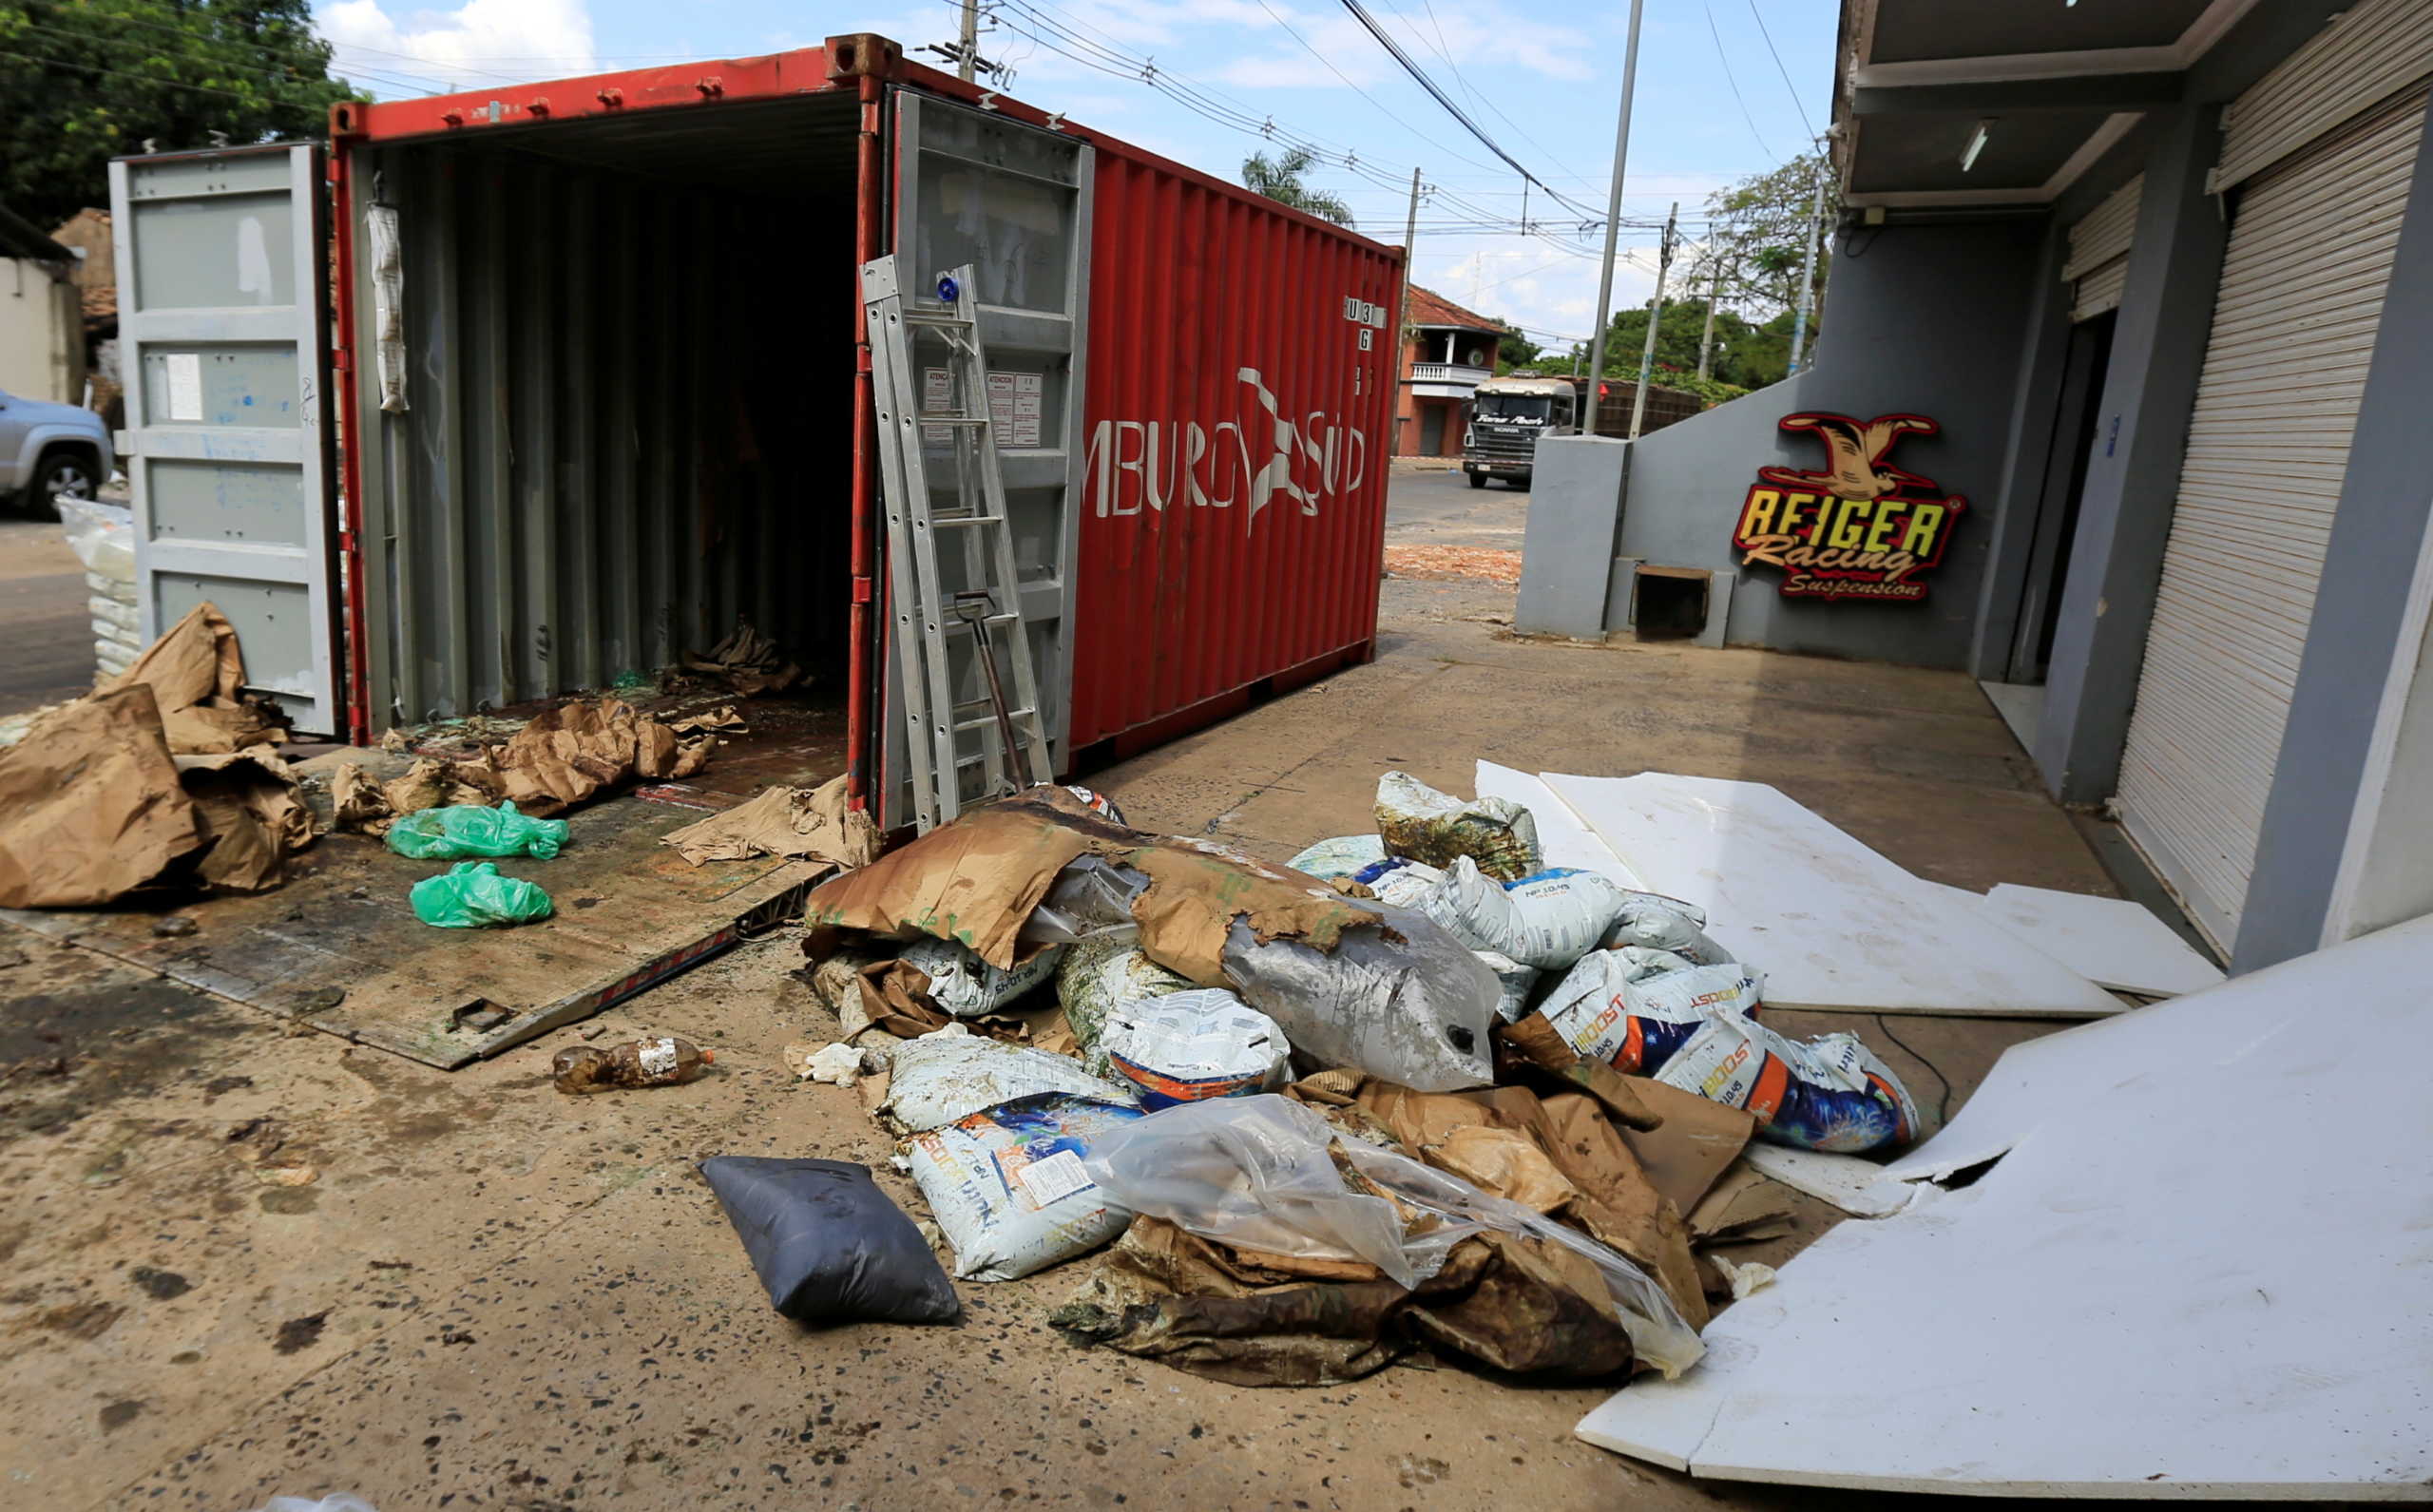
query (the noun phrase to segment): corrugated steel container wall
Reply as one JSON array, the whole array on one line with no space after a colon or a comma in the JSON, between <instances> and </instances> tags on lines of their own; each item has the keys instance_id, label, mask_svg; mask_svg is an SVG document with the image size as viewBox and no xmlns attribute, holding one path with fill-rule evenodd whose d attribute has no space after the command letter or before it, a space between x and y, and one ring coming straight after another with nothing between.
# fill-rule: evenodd
<instances>
[{"instance_id":1,"label":"corrugated steel container wall","mask_svg":"<svg viewBox=\"0 0 2433 1512\"><path fill-rule=\"evenodd\" d=\"M1254 685L1326 660L1365 659L1374 636L1392 411L1391 331L1400 293L1401 260L1393 252L1098 136L1085 435L1069 750L1156 725L1177 726L1220 717Z\"/></svg>"},{"instance_id":2,"label":"corrugated steel container wall","mask_svg":"<svg viewBox=\"0 0 2433 1512\"><path fill-rule=\"evenodd\" d=\"M845 520L785 521L792 541L755 541L704 510L699 489L649 470L669 439L647 431L669 400L690 434L710 435L719 373L685 372L676 392L628 392L625 361L649 355L659 320L758 336L772 291L847 309L853 268L840 229L833 283L808 264L820 239L727 197L763 185L777 195L851 172L854 71L968 105L981 92L858 35L795 52L340 109L341 140L359 149L338 180L341 215L354 221L379 183L423 207L408 233L445 238L411 248L408 309L417 414L381 416L359 335L352 419L372 444L353 462L362 596L348 606L368 727L603 680L684 650L739 612L804 632L801 594L849 590L845 578L770 577L771 564L844 559ZM1392 327L1401 289L1400 253L1069 123L1096 150L1081 524L1073 578L1076 641L1067 752L1113 740L1144 745L1371 651L1392 422ZM679 253L685 216L627 208L630 173L686 178L719 245ZM852 383L852 354L817 323L795 354L835 353L834 381ZM731 258L757 237L784 266L739 277ZM494 138L520 162L429 154ZM800 390L814 365L758 374L758 392ZM991 94L1003 119L1060 129L1038 109ZM368 281L354 268L350 326L369 331ZM717 301L706 310L669 310L670 289ZM874 708L855 708L857 738L874 737ZM341 266L361 262L360 237L340 246ZM830 222L853 223L840 196Z\"/></svg>"}]
</instances>

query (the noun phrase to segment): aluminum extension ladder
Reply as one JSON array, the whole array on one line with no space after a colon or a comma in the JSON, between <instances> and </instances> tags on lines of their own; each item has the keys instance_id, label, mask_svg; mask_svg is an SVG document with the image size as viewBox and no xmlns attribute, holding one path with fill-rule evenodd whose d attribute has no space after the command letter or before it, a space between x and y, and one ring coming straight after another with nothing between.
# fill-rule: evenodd
<instances>
[{"instance_id":1,"label":"aluminum extension ladder","mask_svg":"<svg viewBox=\"0 0 2433 1512\"><path fill-rule=\"evenodd\" d=\"M903 693L905 735L917 830L924 833L960 814L966 767L979 764L989 798L1052 779L1053 770L1027 630L1020 613L1020 588L994 428L988 407L987 366L977 321L977 285L968 263L938 278L938 306L908 302L893 255L862 265L860 282L872 353L894 639ZM927 450L940 440L951 447L956 496L950 510L933 507ZM918 332L934 332L947 348L944 393L915 366L914 340ZM937 541L944 530L962 537L964 587L949 593L942 578ZM957 668L970 672L977 696L957 699ZM1014 690L1009 707L999 664L1000 649Z\"/></svg>"}]
</instances>

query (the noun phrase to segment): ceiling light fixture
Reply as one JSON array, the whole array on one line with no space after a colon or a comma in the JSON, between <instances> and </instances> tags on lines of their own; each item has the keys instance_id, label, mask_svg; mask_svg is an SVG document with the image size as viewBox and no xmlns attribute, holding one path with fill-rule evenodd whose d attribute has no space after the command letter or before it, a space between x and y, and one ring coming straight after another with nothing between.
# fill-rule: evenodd
<instances>
[{"instance_id":1,"label":"ceiling light fixture","mask_svg":"<svg viewBox=\"0 0 2433 1512\"><path fill-rule=\"evenodd\" d=\"M1963 172L1970 171L1989 141L1991 130L1995 123L1994 118L1986 118L1978 123L1973 133L1960 157L1960 164Z\"/></svg>"}]
</instances>

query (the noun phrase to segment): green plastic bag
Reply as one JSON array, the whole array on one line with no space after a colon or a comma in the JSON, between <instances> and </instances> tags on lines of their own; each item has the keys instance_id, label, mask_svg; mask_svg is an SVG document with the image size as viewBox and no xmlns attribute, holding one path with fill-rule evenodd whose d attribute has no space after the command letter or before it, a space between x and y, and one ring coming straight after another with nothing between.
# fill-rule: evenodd
<instances>
[{"instance_id":1,"label":"green plastic bag","mask_svg":"<svg viewBox=\"0 0 2433 1512\"><path fill-rule=\"evenodd\" d=\"M570 833L565 821L535 819L522 815L511 799L492 808L469 805L447 806L410 813L394 820L386 837L389 849L409 858L454 860L473 856L528 856L545 860L555 857Z\"/></svg>"},{"instance_id":2,"label":"green plastic bag","mask_svg":"<svg viewBox=\"0 0 2433 1512\"><path fill-rule=\"evenodd\" d=\"M411 903L420 921L441 928L475 928L512 925L546 918L553 913L553 903L542 887L528 881L500 875L495 862L461 862L445 873L424 879L412 888Z\"/></svg>"}]
</instances>

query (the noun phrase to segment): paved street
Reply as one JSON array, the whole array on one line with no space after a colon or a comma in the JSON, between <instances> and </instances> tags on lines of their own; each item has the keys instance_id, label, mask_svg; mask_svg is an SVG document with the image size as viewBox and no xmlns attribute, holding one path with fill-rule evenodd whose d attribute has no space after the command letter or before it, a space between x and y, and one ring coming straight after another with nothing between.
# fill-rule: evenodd
<instances>
[{"instance_id":1,"label":"paved street","mask_svg":"<svg viewBox=\"0 0 2433 1512\"><path fill-rule=\"evenodd\" d=\"M1494 481L1484 490L1473 490L1460 470L1397 471L1391 474L1389 487L1388 540L1394 545L1442 545L1521 550L1529 494Z\"/></svg>"},{"instance_id":2,"label":"paved street","mask_svg":"<svg viewBox=\"0 0 2433 1512\"><path fill-rule=\"evenodd\" d=\"M9 649L0 659L0 716L14 714L76 696L90 689L95 669L93 641L81 565L54 522L35 522L13 516L0 519L0 643Z\"/></svg>"}]
</instances>

